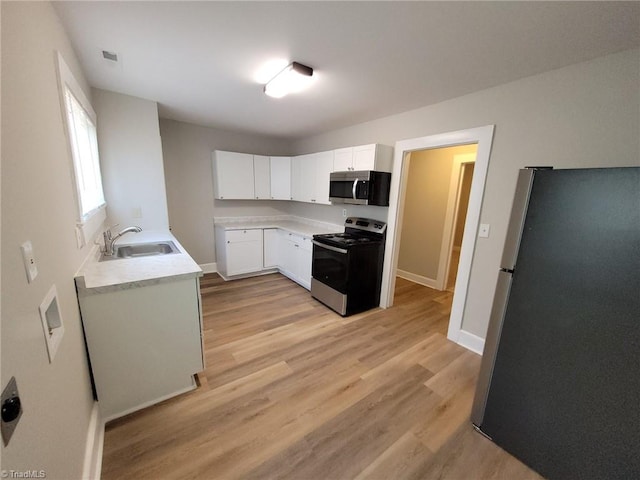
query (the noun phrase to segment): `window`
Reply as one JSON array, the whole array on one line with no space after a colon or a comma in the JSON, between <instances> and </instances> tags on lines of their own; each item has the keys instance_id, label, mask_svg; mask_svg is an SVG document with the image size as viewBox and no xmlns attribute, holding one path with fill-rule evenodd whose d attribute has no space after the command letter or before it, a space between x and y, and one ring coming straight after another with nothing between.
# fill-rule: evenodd
<instances>
[{"instance_id":1,"label":"window","mask_svg":"<svg viewBox=\"0 0 640 480\"><path fill-rule=\"evenodd\" d=\"M106 217L106 205L103 191L98 149L95 112L60 54L58 52L58 63L61 99L73 166L72 171L76 186L76 198L78 206L78 227L82 235L79 239L79 246L85 243L87 238L92 238L101 226Z\"/></svg>"},{"instance_id":2,"label":"window","mask_svg":"<svg viewBox=\"0 0 640 480\"><path fill-rule=\"evenodd\" d=\"M75 174L79 196L80 212L83 219L105 204L102 186L98 153L96 128L95 123L73 94L69 88L65 88L65 97L67 112L67 119Z\"/></svg>"}]
</instances>

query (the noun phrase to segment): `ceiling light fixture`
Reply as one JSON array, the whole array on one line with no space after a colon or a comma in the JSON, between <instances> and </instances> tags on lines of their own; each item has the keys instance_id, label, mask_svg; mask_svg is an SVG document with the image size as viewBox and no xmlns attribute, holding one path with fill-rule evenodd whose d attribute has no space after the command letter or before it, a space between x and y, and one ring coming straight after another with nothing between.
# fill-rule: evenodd
<instances>
[{"instance_id":1,"label":"ceiling light fixture","mask_svg":"<svg viewBox=\"0 0 640 480\"><path fill-rule=\"evenodd\" d=\"M297 62L293 62L286 67L271 79L264 87L265 94L275 98L280 98L290 93L296 93L307 87L311 82L313 78L313 69Z\"/></svg>"}]
</instances>

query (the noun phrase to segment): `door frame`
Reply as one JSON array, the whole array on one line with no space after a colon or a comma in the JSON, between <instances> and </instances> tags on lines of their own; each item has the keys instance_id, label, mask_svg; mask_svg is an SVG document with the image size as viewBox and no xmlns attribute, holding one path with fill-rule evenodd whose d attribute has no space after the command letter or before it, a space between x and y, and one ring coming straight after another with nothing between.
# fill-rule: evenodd
<instances>
[{"instance_id":1,"label":"door frame","mask_svg":"<svg viewBox=\"0 0 640 480\"><path fill-rule=\"evenodd\" d=\"M460 212L460 198L462 187L464 168L465 165L475 163L476 153L454 155L446 214L443 233L439 262L437 282L437 288L440 290L446 290L450 271L453 245L455 234L455 230Z\"/></svg>"},{"instance_id":2,"label":"door frame","mask_svg":"<svg viewBox=\"0 0 640 480\"><path fill-rule=\"evenodd\" d=\"M494 124L479 127L398 141L395 145L393 169L391 179L390 194L380 307L385 308L392 307L393 301L398 261L402 221L406 191L408 155L414 151L471 144L477 144L477 153L464 232L447 336L450 340L459 343L463 317L470 277L471 267L476 241L494 130Z\"/></svg>"}]
</instances>

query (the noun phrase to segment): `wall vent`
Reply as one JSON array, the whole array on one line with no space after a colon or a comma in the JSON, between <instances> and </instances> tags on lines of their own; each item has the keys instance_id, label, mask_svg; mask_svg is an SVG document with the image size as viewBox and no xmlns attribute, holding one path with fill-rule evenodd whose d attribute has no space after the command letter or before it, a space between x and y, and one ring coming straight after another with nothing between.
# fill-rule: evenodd
<instances>
[{"instance_id":1,"label":"wall vent","mask_svg":"<svg viewBox=\"0 0 640 480\"><path fill-rule=\"evenodd\" d=\"M104 59L116 62L118 61L118 56L116 53L107 51L106 50L102 50L102 55Z\"/></svg>"}]
</instances>

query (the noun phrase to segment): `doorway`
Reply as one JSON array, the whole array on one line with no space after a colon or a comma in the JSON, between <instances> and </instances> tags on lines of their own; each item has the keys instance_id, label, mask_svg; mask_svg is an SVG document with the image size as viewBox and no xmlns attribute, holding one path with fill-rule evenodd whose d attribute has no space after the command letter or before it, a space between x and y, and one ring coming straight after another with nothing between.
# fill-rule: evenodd
<instances>
[{"instance_id":1,"label":"doorway","mask_svg":"<svg viewBox=\"0 0 640 480\"><path fill-rule=\"evenodd\" d=\"M392 307L398 262L403 210L404 206L408 173L407 161L411 152L420 150L472 144L477 144L477 155L473 174L459 262L447 337L451 340L479 353L482 353L482 340L461 330L470 278L471 267L479 224L481 207L485 186L494 129L494 124L481 127L400 141L396 142L391 187L380 307L385 308Z\"/></svg>"},{"instance_id":2,"label":"doorway","mask_svg":"<svg viewBox=\"0 0 640 480\"><path fill-rule=\"evenodd\" d=\"M477 144L413 151L408 155L406 167L408 171L407 180L404 192L405 200L402 215L397 276L440 291L447 289L449 277L455 277L461 244L454 241L463 239L462 231L456 236L456 220L460 218L463 228L468 202L468 197L471 181L463 182L465 166L475 162Z\"/></svg>"}]
</instances>

